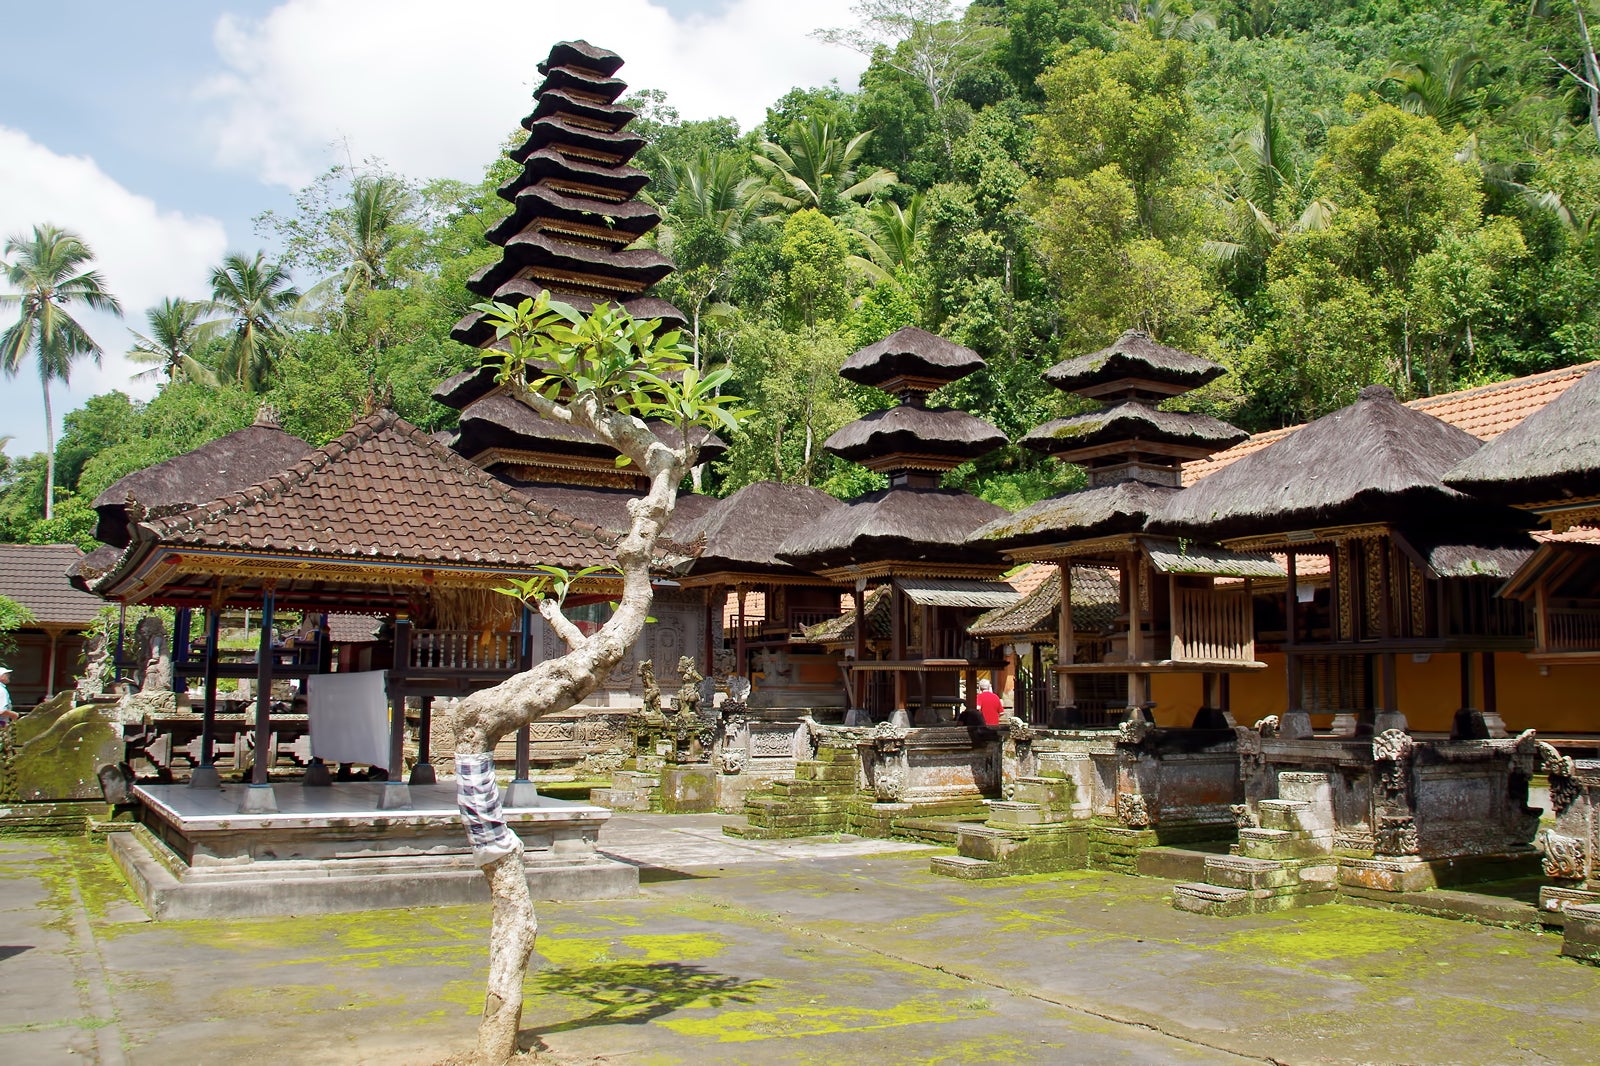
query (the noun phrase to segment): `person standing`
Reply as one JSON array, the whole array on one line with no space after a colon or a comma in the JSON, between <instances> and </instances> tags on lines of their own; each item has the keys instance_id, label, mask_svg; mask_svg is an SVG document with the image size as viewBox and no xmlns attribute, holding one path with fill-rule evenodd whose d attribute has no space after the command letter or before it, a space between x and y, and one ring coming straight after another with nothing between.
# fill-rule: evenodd
<instances>
[{"instance_id":1,"label":"person standing","mask_svg":"<svg viewBox=\"0 0 1600 1066\"><path fill-rule=\"evenodd\" d=\"M993 692L991 682L987 679L980 679L977 683L976 707L983 719L984 724L991 727L997 727L1003 710L1003 704L1001 698Z\"/></svg>"},{"instance_id":2,"label":"person standing","mask_svg":"<svg viewBox=\"0 0 1600 1066\"><path fill-rule=\"evenodd\" d=\"M0 725L8 725L20 716L14 708L9 691L9 685L11 678L10 667L0 666Z\"/></svg>"}]
</instances>

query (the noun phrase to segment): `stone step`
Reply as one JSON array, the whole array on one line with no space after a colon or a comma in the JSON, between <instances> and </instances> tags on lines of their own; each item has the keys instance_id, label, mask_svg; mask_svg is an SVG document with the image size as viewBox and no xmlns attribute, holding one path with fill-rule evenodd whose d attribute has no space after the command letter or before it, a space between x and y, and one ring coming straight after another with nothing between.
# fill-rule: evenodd
<instances>
[{"instance_id":1,"label":"stone step","mask_svg":"<svg viewBox=\"0 0 1600 1066\"><path fill-rule=\"evenodd\" d=\"M1261 800L1256 807L1261 828L1289 831L1302 831L1313 827L1308 824L1312 816L1312 805L1306 801L1278 799L1274 800Z\"/></svg>"},{"instance_id":2,"label":"stone step","mask_svg":"<svg viewBox=\"0 0 1600 1066\"><path fill-rule=\"evenodd\" d=\"M1140 849L1136 857L1136 869L1139 876L1155 877L1167 880L1196 882L1204 880L1206 859L1217 856L1218 852L1168 846L1158 846Z\"/></svg>"},{"instance_id":3,"label":"stone step","mask_svg":"<svg viewBox=\"0 0 1600 1066\"><path fill-rule=\"evenodd\" d=\"M1242 889L1222 887L1203 883L1188 883L1175 886L1173 894L1173 907L1186 912L1220 917L1235 916L1251 913L1254 908L1251 893Z\"/></svg>"},{"instance_id":4,"label":"stone step","mask_svg":"<svg viewBox=\"0 0 1600 1066\"><path fill-rule=\"evenodd\" d=\"M1060 820L1052 811L1039 803L1010 801L990 801L988 822L998 826L1033 826Z\"/></svg>"},{"instance_id":5,"label":"stone step","mask_svg":"<svg viewBox=\"0 0 1600 1066\"><path fill-rule=\"evenodd\" d=\"M1270 860L1302 859L1330 855L1332 841L1331 835L1288 831L1276 829L1260 829L1248 828L1239 830L1238 854L1245 857Z\"/></svg>"},{"instance_id":6,"label":"stone step","mask_svg":"<svg viewBox=\"0 0 1600 1066\"><path fill-rule=\"evenodd\" d=\"M1006 876L1007 871L997 863L956 854L955 856L936 856L930 862L930 871L936 874L964 879L985 879Z\"/></svg>"},{"instance_id":7,"label":"stone step","mask_svg":"<svg viewBox=\"0 0 1600 1066\"><path fill-rule=\"evenodd\" d=\"M1213 856L1207 859L1205 865L1206 881L1213 886L1250 890L1283 888L1298 882L1292 871L1280 862L1243 856L1224 856Z\"/></svg>"}]
</instances>

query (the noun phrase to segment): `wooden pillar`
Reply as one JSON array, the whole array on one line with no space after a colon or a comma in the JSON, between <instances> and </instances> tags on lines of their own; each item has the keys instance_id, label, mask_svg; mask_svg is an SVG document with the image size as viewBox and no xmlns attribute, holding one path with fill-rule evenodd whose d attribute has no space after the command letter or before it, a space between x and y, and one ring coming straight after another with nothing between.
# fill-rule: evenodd
<instances>
[{"instance_id":1,"label":"wooden pillar","mask_svg":"<svg viewBox=\"0 0 1600 1066\"><path fill-rule=\"evenodd\" d=\"M1482 656L1481 672L1482 684L1482 705L1481 710L1487 715L1498 715L1496 679L1495 651L1483 651Z\"/></svg>"},{"instance_id":2,"label":"wooden pillar","mask_svg":"<svg viewBox=\"0 0 1600 1066\"><path fill-rule=\"evenodd\" d=\"M1124 566L1128 603L1128 624L1127 637L1128 657L1130 662L1139 662L1145 658L1142 634L1142 612L1143 584L1142 561L1138 553L1134 552L1125 556ZM1128 702L1130 707L1139 707L1146 701L1142 683L1146 676L1132 670L1128 675Z\"/></svg>"},{"instance_id":3,"label":"wooden pillar","mask_svg":"<svg viewBox=\"0 0 1600 1066\"><path fill-rule=\"evenodd\" d=\"M725 593L722 585L711 585L706 590L705 630L703 648L705 666L702 672L709 676L714 673L717 660L714 640L717 624L720 619L725 601Z\"/></svg>"},{"instance_id":4,"label":"wooden pillar","mask_svg":"<svg viewBox=\"0 0 1600 1066\"><path fill-rule=\"evenodd\" d=\"M1075 663L1076 644L1072 608L1072 585L1071 566L1067 560L1057 564L1060 572L1061 602L1058 614L1057 666L1066 666ZM1058 685L1057 706L1060 711L1060 724L1068 724L1075 714L1075 688L1072 674L1058 672Z\"/></svg>"},{"instance_id":5,"label":"wooden pillar","mask_svg":"<svg viewBox=\"0 0 1600 1066\"><path fill-rule=\"evenodd\" d=\"M403 766L403 750L405 715L406 679L410 664L411 624L408 614L401 612L396 614L394 626L394 668L391 674L390 685L391 716L390 723L388 781L399 782Z\"/></svg>"},{"instance_id":6,"label":"wooden pillar","mask_svg":"<svg viewBox=\"0 0 1600 1066\"><path fill-rule=\"evenodd\" d=\"M1027 721L1036 725L1044 725L1044 706L1049 690L1043 676L1041 643L1036 640L1031 643L1031 679Z\"/></svg>"},{"instance_id":7,"label":"wooden pillar","mask_svg":"<svg viewBox=\"0 0 1600 1066\"><path fill-rule=\"evenodd\" d=\"M1388 538L1380 540L1379 592L1381 609L1379 616L1379 637L1381 644L1387 646L1392 642L1394 634L1394 615L1396 607L1393 576L1395 548ZM1380 660L1381 680L1380 713L1392 713L1397 711L1397 666L1395 654L1390 651L1384 651Z\"/></svg>"},{"instance_id":8,"label":"wooden pillar","mask_svg":"<svg viewBox=\"0 0 1600 1066\"><path fill-rule=\"evenodd\" d=\"M1288 691L1287 710L1291 712L1303 711L1303 700L1301 668L1297 647L1298 601L1297 552L1290 548L1286 553L1287 583L1285 605L1285 650Z\"/></svg>"},{"instance_id":9,"label":"wooden pillar","mask_svg":"<svg viewBox=\"0 0 1600 1066\"><path fill-rule=\"evenodd\" d=\"M891 619L891 658L898 664L904 663L907 654L904 610L903 605L904 593L891 582L890 589ZM894 711L903 712L907 710L907 681L904 669L897 669L893 671L894 681Z\"/></svg>"},{"instance_id":10,"label":"wooden pillar","mask_svg":"<svg viewBox=\"0 0 1600 1066\"><path fill-rule=\"evenodd\" d=\"M748 677L748 668L746 658L746 606L747 586L741 584L736 588L737 604L737 618L736 651L737 664L735 674L740 677Z\"/></svg>"},{"instance_id":11,"label":"wooden pillar","mask_svg":"<svg viewBox=\"0 0 1600 1066\"><path fill-rule=\"evenodd\" d=\"M852 707L865 709L866 703L865 687L868 675L860 666L865 662L867 654L866 597L864 586L858 583L851 593L855 613L854 644L856 668L852 678Z\"/></svg>"},{"instance_id":12,"label":"wooden pillar","mask_svg":"<svg viewBox=\"0 0 1600 1066\"><path fill-rule=\"evenodd\" d=\"M275 607L275 589L269 584L263 592L260 635L258 646L257 700L255 727L255 752L252 783L258 785L268 785L268 768L274 754L271 750L271 691L274 678L275 655L272 638Z\"/></svg>"},{"instance_id":13,"label":"wooden pillar","mask_svg":"<svg viewBox=\"0 0 1600 1066\"><path fill-rule=\"evenodd\" d=\"M220 604L215 604L207 612L207 631L204 667L204 701L202 711L200 766L206 768L212 767L214 759L215 719L218 679L217 670L221 612Z\"/></svg>"},{"instance_id":14,"label":"wooden pillar","mask_svg":"<svg viewBox=\"0 0 1600 1066\"><path fill-rule=\"evenodd\" d=\"M1466 650L1459 652L1460 708L1464 710L1474 709L1473 692L1473 652Z\"/></svg>"}]
</instances>

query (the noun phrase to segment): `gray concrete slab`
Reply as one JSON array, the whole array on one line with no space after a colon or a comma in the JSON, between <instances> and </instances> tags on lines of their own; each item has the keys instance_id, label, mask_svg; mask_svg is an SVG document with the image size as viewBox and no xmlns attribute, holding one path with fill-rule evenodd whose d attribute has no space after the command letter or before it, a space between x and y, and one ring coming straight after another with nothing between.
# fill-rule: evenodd
<instances>
[{"instance_id":1,"label":"gray concrete slab","mask_svg":"<svg viewBox=\"0 0 1600 1066\"><path fill-rule=\"evenodd\" d=\"M718 816L617 815L601 842L612 855L640 866L644 891L635 899L539 905L541 932L524 1020L525 1040L553 1063L868 1063L1087 1062L1167 1063L1588 1062L1600 1013L1600 969L1559 958L1559 938L1342 904L1278 915L1215 920L1172 910L1166 882L1087 872L971 882L932 876L926 848L844 838L780 842L723 840ZM32 903L0 909L0 940L30 947L0 961L0 979L23 991L14 1004L0 994L0 1060L24 1062L241 1063L436 1063L469 1047L482 995L488 908L450 907L293 918L157 923L135 921L101 845L55 841L24 863L0 841L0 899ZM22 1021L32 984L55 993L41 996Z\"/></svg>"}]
</instances>

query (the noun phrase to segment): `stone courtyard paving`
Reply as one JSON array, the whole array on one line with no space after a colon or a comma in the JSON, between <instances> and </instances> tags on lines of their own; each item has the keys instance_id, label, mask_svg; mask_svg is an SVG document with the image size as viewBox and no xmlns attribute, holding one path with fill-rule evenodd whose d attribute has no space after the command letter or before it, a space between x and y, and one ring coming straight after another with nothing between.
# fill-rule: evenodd
<instances>
[{"instance_id":1,"label":"stone courtyard paving","mask_svg":"<svg viewBox=\"0 0 1600 1066\"><path fill-rule=\"evenodd\" d=\"M718 816L616 816L601 844L642 867L643 895L633 900L540 905L541 933L524 1021L526 1040L552 1063L1154 1063L1593 1063L1600 1012L1600 970L1559 957L1559 937L1345 905L1267 916L1215 920L1173 911L1167 882L1090 872L962 883L928 873L929 849L848 838L769 843L723 839ZM469 1048L483 984L487 906L270 920L148 923L97 842L0 840L0 1061L8 1063L435 1063Z\"/></svg>"}]
</instances>

